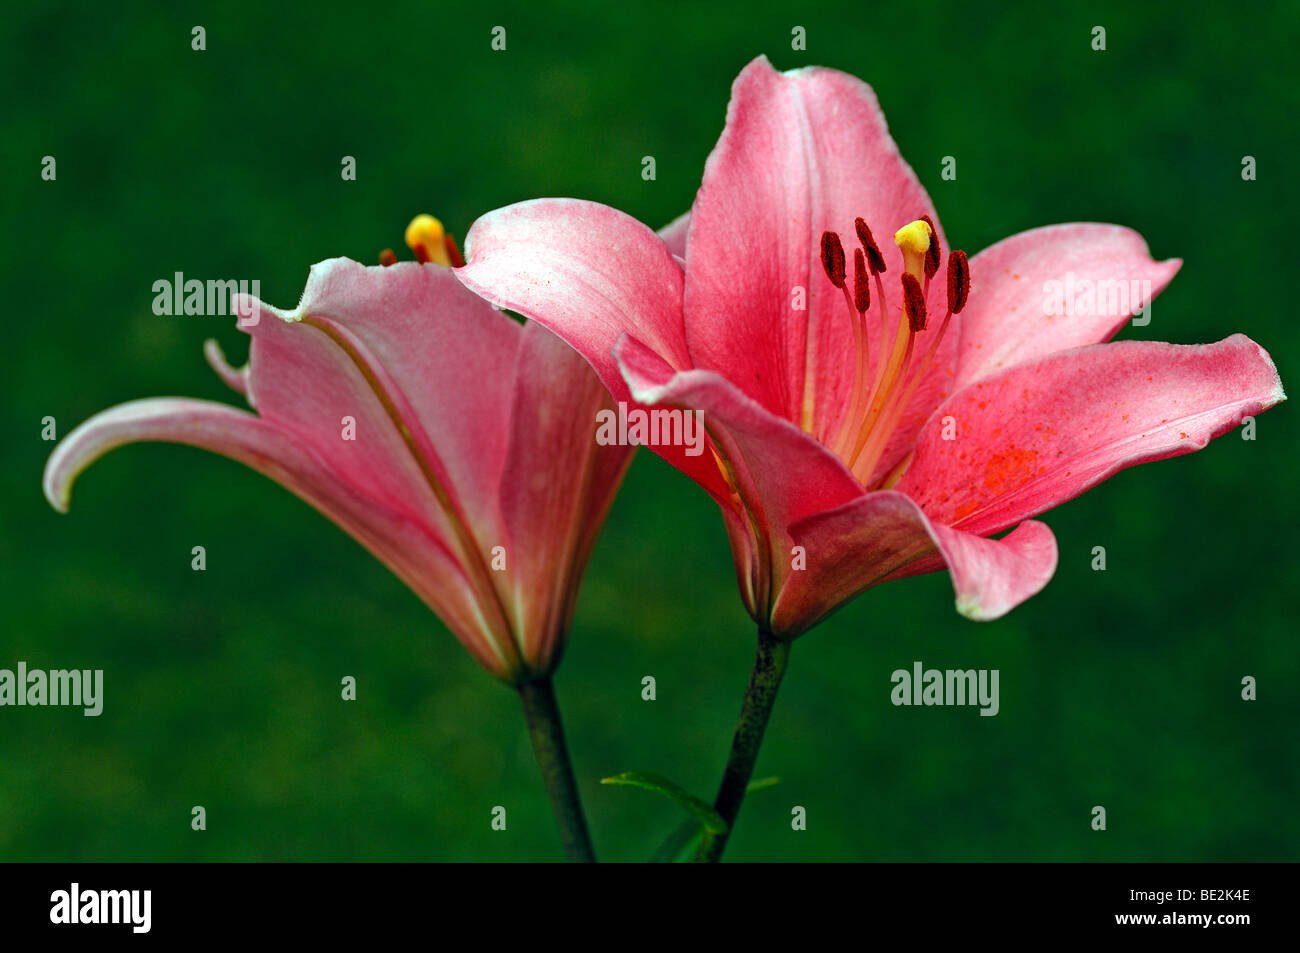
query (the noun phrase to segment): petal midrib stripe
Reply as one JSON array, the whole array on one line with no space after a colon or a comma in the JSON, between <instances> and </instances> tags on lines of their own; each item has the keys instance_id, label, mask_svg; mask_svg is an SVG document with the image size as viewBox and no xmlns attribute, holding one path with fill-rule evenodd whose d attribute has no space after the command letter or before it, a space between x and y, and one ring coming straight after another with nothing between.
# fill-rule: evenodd
<instances>
[{"instance_id":1,"label":"petal midrib stripe","mask_svg":"<svg viewBox=\"0 0 1300 953\"><path fill-rule=\"evenodd\" d=\"M452 496L442 484L429 460L423 454L391 395L383 385L371 364L362 353L360 344L353 341L336 322L323 315L309 314L300 318L303 323L322 332L351 360L383 408L434 495L456 536L458 547L462 552L462 561L483 596L490 596L491 604L498 613L502 631L510 632L509 615L492 580L476 539L466 524ZM512 639L509 654L499 644L491 625L484 618L482 627L484 636L507 669L516 671L522 666ZM476 599L481 613L482 603Z\"/></svg>"}]
</instances>

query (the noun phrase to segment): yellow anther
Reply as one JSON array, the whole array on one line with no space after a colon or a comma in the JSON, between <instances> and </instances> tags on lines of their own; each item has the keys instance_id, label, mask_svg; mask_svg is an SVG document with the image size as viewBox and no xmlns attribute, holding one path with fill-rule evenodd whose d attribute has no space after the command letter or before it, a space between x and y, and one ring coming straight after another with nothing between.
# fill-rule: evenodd
<instances>
[{"instance_id":1,"label":"yellow anther","mask_svg":"<svg viewBox=\"0 0 1300 953\"><path fill-rule=\"evenodd\" d=\"M906 225L895 233L894 240L904 256L905 270L919 281L923 279L925 258L930 245L931 227L924 220L917 220Z\"/></svg>"},{"instance_id":2,"label":"yellow anther","mask_svg":"<svg viewBox=\"0 0 1300 953\"><path fill-rule=\"evenodd\" d=\"M421 262L430 262L445 266L452 266L446 245L445 234L442 224L437 218L427 214L421 214L414 217L405 230L405 241Z\"/></svg>"}]
</instances>

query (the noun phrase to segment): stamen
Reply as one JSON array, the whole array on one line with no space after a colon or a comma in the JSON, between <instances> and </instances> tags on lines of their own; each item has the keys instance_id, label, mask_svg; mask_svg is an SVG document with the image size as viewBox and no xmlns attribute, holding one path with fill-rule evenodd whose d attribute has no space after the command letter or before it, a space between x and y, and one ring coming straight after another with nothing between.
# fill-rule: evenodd
<instances>
[{"instance_id":1,"label":"stamen","mask_svg":"<svg viewBox=\"0 0 1300 953\"><path fill-rule=\"evenodd\" d=\"M841 289L845 287L846 274L844 249L837 233L828 230L823 232L821 240L821 258L824 270L834 286Z\"/></svg>"},{"instance_id":2,"label":"stamen","mask_svg":"<svg viewBox=\"0 0 1300 953\"><path fill-rule=\"evenodd\" d=\"M873 395L878 388L884 373L884 354L892 352L894 338L891 334L890 313L883 282L878 271L873 277L877 293L877 309L880 315L881 355L882 359L878 361L873 379L872 390Z\"/></svg>"},{"instance_id":3,"label":"stamen","mask_svg":"<svg viewBox=\"0 0 1300 953\"><path fill-rule=\"evenodd\" d=\"M851 414L846 424L852 431L851 436L857 436L863 428L863 414L874 405L873 401L881 387L890 358L897 356L897 350L901 343L899 339L902 323L891 333L889 307L880 275L876 272L873 276L877 293L876 309L880 316L880 332L878 352L869 388L864 386L853 401Z\"/></svg>"},{"instance_id":4,"label":"stamen","mask_svg":"<svg viewBox=\"0 0 1300 953\"><path fill-rule=\"evenodd\" d=\"M868 393L868 380L870 376L870 350L865 315L870 306L869 278L865 259L862 249L854 249L854 289L850 307L857 313L851 316L853 326L855 353L854 377L851 392L853 396L848 411L842 419L831 448L841 455L855 432ZM848 301L848 292L846 287L845 296Z\"/></svg>"},{"instance_id":5,"label":"stamen","mask_svg":"<svg viewBox=\"0 0 1300 953\"><path fill-rule=\"evenodd\" d=\"M960 250L955 250L949 254L947 273L947 295L948 309L952 314L960 313L969 296L970 286L970 278L969 267L966 254Z\"/></svg>"},{"instance_id":6,"label":"stamen","mask_svg":"<svg viewBox=\"0 0 1300 953\"><path fill-rule=\"evenodd\" d=\"M385 248L379 255L379 265L387 267L394 265L397 260L394 251L390 248Z\"/></svg>"},{"instance_id":7,"label":"stamen","mask_svg":"<svg viewBox=\"0 0 1300 953\"><path fill-rule=\"evenodd\" d=\"M871 479L918 387L926 380L953 314L961 312L970 294L969 265L964 251L952 250L947 265L947 307L942 324L927 339L923 357L917 345L917 336L928 329L927 292L930 279L936 276L942 263L942 249L932 220L926 215L897 230L893 239L903 255L904 272L900 279L902 306L891 315L881 278L886 262L864 218L855 219L855 231L862 247L853 251L853 285L847 285L846 260L839 234L828 230L822 234L820 253L826 276L843 294L853 327L856 357L851 401L828 445L865 485ZM869 286L874 280L877 311L881 312L879 345L873 368L865 319L874 299ZM880 485L894 485L908 468L910 455L895 463Z\"/></svg>"},{"instance_id":8,"label":"stamen","mask_svg":"<svg viewBox=\"0 0 1300 953\"><path fill-rule=\"evenodd\" d=\"M950 253L947 272L948 280L948 309L923 358L919 363L897 401L881 422L880 429L885 433L893 433L917 389L928 373L954 313L958 313L966 302L970 287L969 268L966 254L959 249ZM880 488L888 488L898 481L911 461L912 455L908 454L880 483ZM870 479L871 471L861 474L863 481ZM883 444L877 448L879 453L883 453ZM874 470L875 460L870 465Z\"/></svg>"},{"instance_id":9,"label":"stamen","mask_svg":"<svg viewBox=\"0 0 1300 953\"><path fill-rule=\"evenodd\" d=\"M863 315L870 308L870 294L869 281L862 249L854 249L854 305L859 315Z\"/></svg>"},{"instance_id":10,"label":"stamen","mask_svg":"<svg viewBox=\"0 0 1300 953\"><path fill-rule=\"evenodd\" d=\"M465 266L465 261L456 242L451 234L447 233L444 237L444 244L451 266L457 268Z\"/></svg>"},{"instance_id":11,"label":"stamen","mask_svg":"<svg viewBox=\"0 0 1300 953\"><path fill-rule=\"evenodd\" d=\"M813 434L818 440L825 440L824 421L818 422L816 418L815 395L816 371L811 328L807 328L805 341L804 386L800 426L804 431ZM842 291L852 314L853 303L846 285L845 256L841 241L837 233L826 229L821 236L820 255L824 271L833 285ZM856 337L858 333L856 313L852 318Z\"/></svg>"},{"instance_id":12,"label":"stamen","mask_svg":"<svg viewBox=\"0 0 1300 953\"><path fill-rule=\"evenodd\" d=\"M879 287L882 307L882 349L869 399L866 403L867 413L857 427L857 435L850 453L844 458L852 465L867 444L876 422L887 405L901 371L910 361L914 336L910 331L910 325L905 308L900 310L889 350L885 352L883 345L887 332L888 315L884 307L883 289Z\"/></svg>"},{"instance_id":13,"label":"stamen","mask_svg":"<svg viewBox=\"0 0 1300 953\"><path fill-rule=\"evenodd\" d=\"M405 241L421 263L433 263L445 266L451 266L452 262L448 252L443 226L440 221L431 215L419 214L411 221L405 232Z\"/></svg>"},{"instance_id":14,"label":"stamen","mask_svg":"<svg viewBox=\"0 0 1300 953\"><path fill-rule=\"evenodd\" d=\"M927 215L922 215L920 220L925 222L930 228L930 241L925 258L924 273L927 280L933 277L938 271L941 257L937 231L931 218Z\"/></svg>"},{"instance_id":15,"label":"stamen","mask_svg":"<svg viewBox=\"0 0 1300 953\"><path fill-rule=\"evenodd\" d=\"M925 300L920 283L916 277L908 272L902 276L902 284L904 300L904 305L911 333L916 334L924 330L926 322L926 309Z\"/></svg>"},{"instance_id":16,"label":"stamen","mask_svg":"<svg viewBox=\"0 0 1300 953\"><path fill-rule=\"evenodd\" d=\"M916 335L925 329L926 317L925 299L919 279L909 271L903 274L901 280L904 301L899 328L889 367L880 387L875 389L870 410L860 432L849 464L862 481L868 479L886 440L893 428L886 424L895 417L894 409L898 401L900 387L906 378L911 365ZM898 350L905 333L906 338L901 355ZM906 333L902 322L906 321Z\"/></svg>"},{"instance_id":17,"label":"stamen","mask_svg":"<svg viewBox=\"0 0 1300 953\"><path fill-rule=\"evenodd\" d=\"M858 238L866 252L873 275L886 272L886 264L882 254L868 226L863 218L859 217L855 219L855 228Z\"/></svg>"},{"instance_id":18,"label":"stamen","mask_svg":"<svg viewBox=\"0 0 1300 953\"><path fill-rule=\"evenodd\" d=\"M811 325L805 332L804 382L800 418L800 427L820 440L825 436L816 419L815 399L817 375ZM822 233L820 244L820 256L824 271L832 284L843 292L847 301L849 293L845 285L845 259L843 247L838 235L827 229Z\"/></svg>"}]
</instances>

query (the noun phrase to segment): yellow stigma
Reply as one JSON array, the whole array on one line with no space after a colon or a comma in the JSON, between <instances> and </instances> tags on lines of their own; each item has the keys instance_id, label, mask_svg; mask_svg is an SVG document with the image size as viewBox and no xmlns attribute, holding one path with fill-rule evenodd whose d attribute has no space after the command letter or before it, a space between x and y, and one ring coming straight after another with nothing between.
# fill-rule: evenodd
<instances>
[{"instance_id":1,"label":"yellow stigma","mask_svg":"<svg viewBox=\"0 0 1300 953\"><path fill-rule=\"evenodd\" d=\"M452 264L446 247L445 234L442 224L437 218L427 214L421 214L414 217L405 230L405 241L421 262L430 262L448 267Z\"/></svg>"},{"instance_id":2,"label":"yellow stigma","mask_svg":"<svg viewBox=\"0 0 1300 953\"><path fill-rule=\"evenodd\" d=\"M931 239L931 228L925 221L917 220L906 225L895 233L894 240L904 256L905 270L920 281L924 279L924 263Z\"/></svg>"}]
</instances>

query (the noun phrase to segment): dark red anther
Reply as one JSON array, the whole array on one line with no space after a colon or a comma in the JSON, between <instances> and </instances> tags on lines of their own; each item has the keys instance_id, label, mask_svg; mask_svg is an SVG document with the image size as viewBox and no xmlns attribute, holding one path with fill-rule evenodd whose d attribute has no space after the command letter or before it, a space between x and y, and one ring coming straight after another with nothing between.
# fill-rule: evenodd
<instances>
[{"instance_id":1,"label":"dark red anther","mask_svg":"<svg viewBox=\"0 0 1300 953\"><path fill-rule=\"evenodd\" d=\"M458 268L465 266L465 261L454 239L450 233L444 234L444 245L452 267Z\"/></svg>"},{"instance_id":2,"label":"dark red anther","mask_svg":"<svg viewBox=\"0 0 1300 953\"><path fill-rule=\"evenodd\" d=\"M907 316L910 330L914 334L924 330L926 323L926 311L925 300L921 285L917 278L910 273L904 273L902 277L902 284L905 312Z\"/></svg>"},{"instance_id":3,"label":"dark red anther","mask_svg":"<svg viewBox=\"0 0 1300 953\"><path fill-rule=\"evenodd\" d=\"M955 314L960 312L968 299L970 288L970 273L966 253L960 250L954 250L949 254L947 273L947 299L949 311Z\"/></svg>"},{"instance_id":4,"label":"dark red anther","mask_svg":"<svg viewBox=\"0 0 1300 953\"><path fill-rule=\"evenodd\" d=\"M872 273L877 274L886 272L886 265L882 254L868 226L863 218L859 217L855 219L855 227L859 240L866 252Z\"/></svg>"},{"instance_id":5,"label":"dark red anther","mask_svg":"<svg viewBox=\"0 0 1300 953\"><path fill-rule=\"evenodd\" d=\"M865 313L870 307L869 279L862 249L855 249L854 254L854 307L860 315Z\"/></svg>"},{"instance_id":6,"label":"dark red anther","mask_svg":"<svg viewBox=\"0 0 1300 953\"><path fill-rule=\"evenodd\" d=\"M930 229L930 240L924 263L924 273L927 279L933 278L939 269L940 261L940 247L936 228L929 215L921 215L920 220L926 222Z\"/></svg>"},{"instance_id":7,"label":"dark red anther","mask_svg":"<svg viewBox=\"0 0 1300 953\"><path fill-rule=\"evenodd\" d=\"M379 264L385 267L388 267L396 263L397 259L394 251L390 248L385 248L379 255Z\"/></svg>"},{"instance_id":8,"label":"dark red anther","mask_svg":"<svg viewBox=\"0 0 1300 953\"><path fill-rule=\"evenodd\" d=\"M846 279L846 266L844 250L840 239L837 233L830 231L824 231L821 240L821 258L824 270L834 286L838 288L844 288Z\"/></svg>"}]
</instances>

